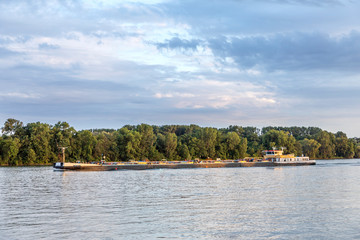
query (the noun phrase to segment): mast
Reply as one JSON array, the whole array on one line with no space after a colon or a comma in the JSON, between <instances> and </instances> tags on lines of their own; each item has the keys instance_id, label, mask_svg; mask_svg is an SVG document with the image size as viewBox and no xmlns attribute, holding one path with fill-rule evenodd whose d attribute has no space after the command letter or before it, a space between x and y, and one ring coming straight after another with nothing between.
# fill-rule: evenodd
<instances>
[{"instance_id":1,"label":"mast","mask_svg":"<svg viewBox=\"0 0 360 240\"><path fill-rule=\"evenodd\" d=\"M68 147L59 147L62 151L62 162L65 163L65 149Z\"/></svg>"}]
</instances>

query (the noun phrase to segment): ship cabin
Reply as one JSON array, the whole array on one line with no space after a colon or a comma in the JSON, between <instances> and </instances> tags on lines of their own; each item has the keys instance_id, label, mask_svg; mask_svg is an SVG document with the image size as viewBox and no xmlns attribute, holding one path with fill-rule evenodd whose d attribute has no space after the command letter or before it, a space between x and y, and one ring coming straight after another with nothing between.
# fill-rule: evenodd
<instances>
[{"instance_id":1,"label":"ship cabin","mask_svg":"<svg viewBox=\"0 0 360 240\"><path fill-rule=\"evenodd\" d=\"M283 150L266 150L264 151L263 152L263 153L265 157L267 156L271 156L269 157L274 156L278 156L283 155Z\"/></svg>"},{"instance_id":2,"label":"ship cabin","mask_svg":"<svg viewBox=\"0 0 360 240\"><path fill-rule=\"evenodd\" d=\"M284 155L283 152L283 150L266 150L262 152L265 160L273 162L294 162L305 161L309 161L309 157L305 157L303 156L299 157L295 157L294 154L288 154Z\"/></svg>"}]
</instances>

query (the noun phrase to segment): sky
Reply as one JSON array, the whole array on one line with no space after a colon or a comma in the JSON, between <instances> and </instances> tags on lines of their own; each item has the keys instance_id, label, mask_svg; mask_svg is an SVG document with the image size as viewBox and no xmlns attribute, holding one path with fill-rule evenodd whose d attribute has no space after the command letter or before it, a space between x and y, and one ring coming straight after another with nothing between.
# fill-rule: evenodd
<instances>
[{"instance_id":1,"label":"sky","mask_svg":"<svg viewBox=\"0 0 360 240\"><path fill-rule=\"evenodd\" d=\"M65 121L78 130L96 128L120 128L125 125L145 123L153 125L180 124L193 124L220 128L232 125L261 127L268 126L315 126L331 132L343 131L350 137L360 137L360 1L350 0L132 0L125 1L37 0L0 0L0 126L9 118L14 118L26 123L41 121L50 124Z\"/></svg>"}]
</instances>

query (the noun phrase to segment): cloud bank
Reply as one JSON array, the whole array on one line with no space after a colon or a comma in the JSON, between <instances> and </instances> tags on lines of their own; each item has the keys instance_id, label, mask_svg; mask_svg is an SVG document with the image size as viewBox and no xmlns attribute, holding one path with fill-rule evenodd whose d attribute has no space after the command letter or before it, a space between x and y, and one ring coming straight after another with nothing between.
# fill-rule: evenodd
<instances>
[{"instance_id":1,"label":"cloud bank","mask_svg":"<svg viewBox=\"0 0 360 240\"><path fill-rule=\"evenodd\" d=\"M307 1L288 0L256 1L243 0L205 1L172 0L136 1L18 1L0 1L0 119L3 123L8 118L17 118L25 122L38 121L50 122L67 121L78 129L107 127L118 128L126 124L148 123L153 124L198 124L204 126L224 127L231 124L256 126L279 125L316 126L333 131L343 130L350 136L360 136L360 128L357 123L360 119L358 112L360 100L357 92L360 87L359 74L360 50L359 3L345 0Z\"/></svg>"}]
</instances>

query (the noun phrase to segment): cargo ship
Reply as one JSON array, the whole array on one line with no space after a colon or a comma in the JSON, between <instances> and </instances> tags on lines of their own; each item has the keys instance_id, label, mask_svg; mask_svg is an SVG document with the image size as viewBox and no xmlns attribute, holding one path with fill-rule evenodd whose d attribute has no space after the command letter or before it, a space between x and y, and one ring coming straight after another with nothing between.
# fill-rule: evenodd
<instances>
[{"instance_id":1,"label":"cargo ship","mask_svg":"<svg viewBox=\"0 0 360 240\"><path fill-rule=\"evenodd\" d=\"M72 170L75 171L103 171L126 170L136 170L159 169L168 169L191 168L213 168L236 167L266 167L289 166L315 165L316 161L303 156L297 157L293 154L284 155L282 150L267 150L263 151L264 157L259 159L255 158L249 158L234 160L219 160L221 159L213 160L208 159L206 160L196 160L174 161L140 161L118 162L106 162L104 159L98 162L86 163L79 163L81 162L73 163L65 162L64 153L63 154L63 162L56 162L53 166L56 171Z\"/></svg>"}]
</instances>

